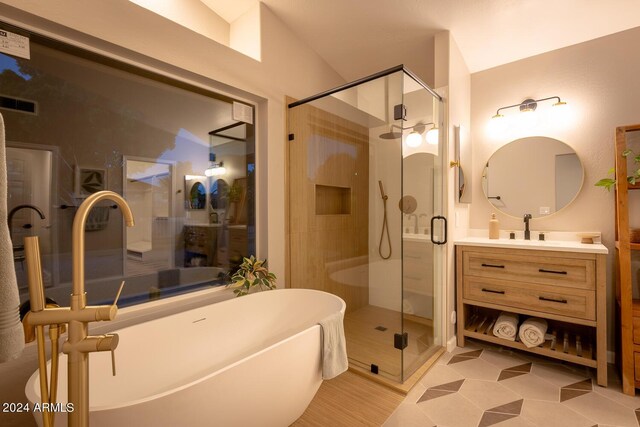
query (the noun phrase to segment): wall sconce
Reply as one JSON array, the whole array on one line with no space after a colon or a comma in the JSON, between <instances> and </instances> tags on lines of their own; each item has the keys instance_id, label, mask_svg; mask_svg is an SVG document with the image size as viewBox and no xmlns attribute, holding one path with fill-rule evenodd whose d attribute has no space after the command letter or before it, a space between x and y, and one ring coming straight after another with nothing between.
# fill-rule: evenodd
<instances>
[{"instance_id":1,"label":"wall sconce","mask_svg":"<svg viewBox=\"0 0 640 427\"><path fill-rule=\"evenodd\" d=\"M559 96L554 96L536 100L528 98L518 104L511 105L499 108L496 113L491 119L503 119L504 115L500 114L501 111L510 108L519 107L520 112L524 114L534 114L539 102L550 100L558 100L552 106L557 108L561 108L566 106L566 102L562 101Z\"/></svg>"},{"instance_id":2,"label":"wall sconce","mask_svg":"<svg viewBox=\"0 0 640 427\"><path fill-rule=\"evenodd\" d=\"M226 169L222 161L218 163L215 163L216 157L214 153L210 153L209 159L212 165L204 171L205 176L209 177L216 176L220 176L226 174Z\"/></svg>"}]
</instances>

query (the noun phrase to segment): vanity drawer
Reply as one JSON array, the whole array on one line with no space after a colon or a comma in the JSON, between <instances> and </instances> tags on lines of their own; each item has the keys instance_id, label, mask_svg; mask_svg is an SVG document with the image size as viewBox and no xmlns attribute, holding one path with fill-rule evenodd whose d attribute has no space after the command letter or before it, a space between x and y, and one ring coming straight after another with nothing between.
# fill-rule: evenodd
<instances>
[{"instance_id":1,"label":"vanity drawer","mask_svg":"<svg viewBox=\"0 0 640 427\"><path fill-rule=\"evenodd\" d=\"M524 281L532 283L569 287L590 290L595 290L595 261L591 259L565 258L550 256L513 255L501 254L493 255L489 253L465 251L463 263L465 276L493 278L516 281Z\"/></svg>"},{"instance_id":2,"label":"vanity drawer","mask_svg":"<svg viewBox=\"0 0 640 427\"><path fill-rule=\"evenodd\" d=\"M633 340L635 344L640 344L640 318L635 316L633 318Z\"/></svg>"},{"instance_id":3,"label":"vanity drawer","mask_svg":"<svg viewBox=\"0 0 640 427\"><path fill-rule=\"evenodd\" d=\"M595 291L575 289L564 289L552 286L516 282L476 277L465 277L463 281L463 298L471 300L521 308L540 312L590 320L595 320L596 316L595 309Z\"/></svg>"}]
</instances>

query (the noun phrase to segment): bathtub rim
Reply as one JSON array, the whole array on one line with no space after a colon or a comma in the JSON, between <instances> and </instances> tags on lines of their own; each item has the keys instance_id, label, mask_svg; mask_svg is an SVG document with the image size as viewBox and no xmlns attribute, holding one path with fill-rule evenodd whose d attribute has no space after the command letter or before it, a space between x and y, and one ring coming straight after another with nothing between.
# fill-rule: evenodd
<instances>
[{"instance_id":1,"label":"bathtub rim","mask_svg":"<svg viewBox=\"0 0 640 427\"><path fill-rule=\"evenodd\" d=\"M138 399L128 401L124 403L89 407L89 411L93 412L113 410L145 403L153 400L162 398L181 391L203 382L217 375L235 367L247 360L252 359L278 346L282 343L290 341L303 334L308 333L315 328L320 328L319 323L316 323L300 331L247 356L197 379L166 391L154 394ZM30 403L40 402L38 375L40 370L36 370L30 376L25 386L25 394ZM344 300L338 296L324 291L310 289L296 288L281 288L272 291L294 291L297 293L321 293L330 296L339 301L340 311L344 316L346 308L346 304ZM113 330L114 332L158 319L151 319ZM160 317L161 318L188 312L203 307L196 307L169 315ZM51 360L47 360L47 372L50 373ZM234 298L213 304L227 303L236 300ZM259 292L255 294L260 294L263 292Z\"/></svg>"}]
</instances>

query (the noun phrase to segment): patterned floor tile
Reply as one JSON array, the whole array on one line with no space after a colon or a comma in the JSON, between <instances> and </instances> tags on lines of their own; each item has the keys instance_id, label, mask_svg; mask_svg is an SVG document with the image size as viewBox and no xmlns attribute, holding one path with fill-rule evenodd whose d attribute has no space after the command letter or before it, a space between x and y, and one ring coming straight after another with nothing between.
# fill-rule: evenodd
<instances>
[{"instance_id":1,"label":"patterned floor tile","mask_svg":"<svg viewBox=\"0 0 640 427\"><path fill-rule=\"evenodd\" d=\"M640 395L633 396L625 395L621 390L620 386L611 385L611 380L609 387L601 387L594 384L594 392L605 397L610 399L622 405L632 409L640 408Z\"/></svg>"},{"instance_id":2,"label":"patterned floor tile","mask_svg":"<svg viewBox=\"0 0 640 427\"><path fill-rule=\"evenodd\" d=\"M529 374L502 380L500 383L504 386L508 388L526 399L545 400L543 401L559 402L559 394L560 388L538 377Z\"/></svg>"},{"instance_id":3,"label":"patterned floor tile","mask_svg":"<svg viewBox=\"0 0 640 427\"><path fill-rule=\"evenodd\" d=\"M514 415L520 415L522 408L523 402L523 398L518 400L514 401L494 407L487 410L487 412L492 412L509 414Z\"/></svg>"},{"instance_id":4,"label":"patterned floor tile","mask_svg":"<svg viewBox=\"0 0 640 427\"><path fill-rule=\"evenodd\" d=\"M457 372L464 377L471 379L490 380L494 381L498 378L500 371L498 368L481 359L479 358L447 366L449 367Z\"/></svg>"},{"instance_id":5,"label":"patterned floor tile","mask_svg":"<svg viewBox=\"0 0 640 427\"><path fill-rule=\"evenodd\" d=\"M497 382L480 380L467 379L462 386L459 393L465 397L481 409L485 410L517 400L521 398L521 396Z\"/></svg>"},{"instance_id":6,"label":"patterned floor tile","mask_svg":"<svg viewBox=\"0 0 640 427\"><path fill-rule=\"evenodd\" d=\"M481 419L478 427L488 427L496 424L501 423L512 418L518 417L517 415L500 413L484 412Z\"/></svg>"},{"instance_id":7,"label":"patterned floor tile","mask_svg":"<svg viewBox=\"0 0 640 427\"><path fill-rule=\"evenodd\" d=\"M519 416L522 408L523 399L518 400L490 408L484 412L479 424L479 427L488 427Z\"/></svg>"},{"instance_id":8,"label":"patterned floor tile","mask_svg":"<svg viewBox=\"0 0 640 427\"><path fill-rule=\"evenodd\" d=\"M621 426L637 427L638 423L633 409L628 408L609 399L603 397L596 393L590 393L574 398L563 403L567 407L600 424L611 424Z\"/></svg>"},{"instance_id":9,"label":"patterned floor tile","mask_svg":"<svg viewBox=\"0 0 640 427\"><path fill-rule=\"evenodd\" d=\"M523 364L528 362L524 359L523 359L509 351L504 351L484 350L480 358L495 366L500 369L505 369L514 366L514 364Z\"/></svg>"},{"instance_id":10,"label":"patterned floor tile","mask_svg":"<svg viewBox=\"0 0 640 427\"><path fill-rule=\"evenodd\" d=\"M506 368L501 371L497 381L501 381L507 379L527 374L530 372L532 365L531 361L520 365L512 366Z\"/></svg>"},{"instance_id":11,"label":"patterned floor tile","mask_svg":"<svg viewBox=\"0 0 640 427\"><path fill-rule=\"evenodd\" d=\"M383 425L385 427L422 427L435 426L435 423L431 420L428 417L417 405L411 404L401 404L387 420Z\"/></svg>"},{"instance_id":12,"label":"patterned floor tile","mask_svg":"<svg viewBox=\"0 0 640 427\"><path fill-rule=\"evenodd\" d=\"M537 426L524 418L521 416L517 416L519 417L512 418L508 420L504 421L499 424L499 427L539 427L541 426Z\"/></svg>"},{"instance_id":13,"label":"patterned floor tile","mask_svg":"<svg viewBox=\"0 0 640 427\"><path fill-rule=\"evenodd\" d=\"M446 365L453 356L453 354L448 352L445 352L440 356L436 362L436 366L438 364L444 364Z\"/></svg>"},{"instance_id":14,"label":"patterned floor tile","mask_svg":"<svg viewBox=\"0 0 640 427\"><path fill-rule=\"evenodd\" d=\"M560 389L560 402L564 402L566 401L583 395L592 392L592 379L586 379L581 381L571 384L564 386Z\"/></svg>"},{"instance_id":15,"label":"patterned floor tile","mask_svg":"<svg viewBox=\"0 0 640 427\"><path fill-rule=\"evenodd\" d=\"M537 426L552 427L593 427L594 421L585 417L578 412L574 411L562 404L553 402L549 402L525 399L522 409L521 416L528 421Z\"/></svg>"},{"instance_id":16,"label":"patterned floor tile","mask_svg":"<svg viewBox=\"0 0 640 427\"><path fill-rule=\"evenodd\" d=\"M452 353L445 353L410 392L401 406L387 421L386 427L404 426L473 427L536 427L603 427L640 426L640 397L626 396L620 392L620 382L614 370L609 371L609 388L597 387L595 380L595 371L582 366L557 361L484 343L480 345L469 339L466 348L456 348ZM522 409L521 413L504 406L519 401Z\"/></svg>"},{"instance_id":17,"label":"patterned floor tile","mask_svg":"<svg viewBox=\"0 0 640 427\"><path fill-rule=\"evenodd\" d=\"M421 397L416 401L419 403L430 400L450 394L458 392L463 384L466 380L463 379L452 382L438 385L431 387L425 391Z\"/></svg>"},{"instance_id":18,"label":"patterned floor tile","mask_svg":"<svg viewBox=\"0 0 640 427\"><path fill-rule=\"evenodd\" d=\"M570 369L562 365L556 365L540 364L534 363L531 370L531 374L535 375L553 384L561 387L590 378L590 376L581 375Z\"/></svg>"},{"instance_id":19,"label":"patterned floor tile","mask_svg":"<svg viewBox=\"0 0 640 427\"><path fill-rule=\"evenodd\" d=\"M482 354L483 350L481 349L479 350L475 350L462 353L456 354L452 357L451 358L447 364L450 365L456 363L458 363L476 359Z\"/></svg>"},{"instance_id":20,"label":"patterned floor tile","mask_svg":"<svg viewBox=\"0 0 640 427\"><path fill-rule=\"evenodd\" d=\"M415 404L419 398L423 395L427 388L421 383L419 381L409 392L405 398L404 397L403 403L408 404Z\"/></svg>"},{"instance_id":21,"label":"patterned floor tile","mask_svg":"<svg viewBox=\"0 0 640 427\"><path fill-rule=\"evenodd\" d=\"M477 426L482 416L483 411L478 408L472 403L458 393L452 393L452 394L436 399L424 402L417 405L427 416L431 420L435 422L437 426L447 426L470 427Z\"/></svg>"},{"instance_id":22,"label":"patterned floor tile","mask_svg":"<svg viewBox=\"0 0 640 427\"><path fill-rule=\"evenodd\" d=\"M435 365L430 369L420 381L421 384L427 388L437 385L462 379L465 377L447 365Z\"/></svg>"}]
</instances>

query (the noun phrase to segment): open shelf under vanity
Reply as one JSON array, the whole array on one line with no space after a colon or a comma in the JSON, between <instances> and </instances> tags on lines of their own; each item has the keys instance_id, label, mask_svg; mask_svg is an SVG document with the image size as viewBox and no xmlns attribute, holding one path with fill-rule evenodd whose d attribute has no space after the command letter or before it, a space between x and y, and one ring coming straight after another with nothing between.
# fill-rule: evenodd
<instances>
[{"instance_id":1,"label":"open shelf under vanity","mask_svg":"<svg viewBox=\"0 0 640 427\"><path fill-rule=\"evenodd\" d=\"M505 346L590 367L597 368L594 328L557 321L547 320L549 325L547 333L556 336L555 340L547 340L538 347L526 347L516 336L516 342L495 336L493 332L493 327L501 311L475 307L470 308L464 328L464 336Z\"/></svg>"}]
</instances>

